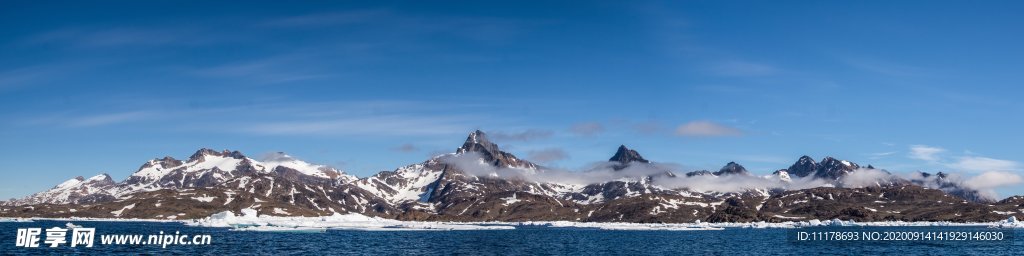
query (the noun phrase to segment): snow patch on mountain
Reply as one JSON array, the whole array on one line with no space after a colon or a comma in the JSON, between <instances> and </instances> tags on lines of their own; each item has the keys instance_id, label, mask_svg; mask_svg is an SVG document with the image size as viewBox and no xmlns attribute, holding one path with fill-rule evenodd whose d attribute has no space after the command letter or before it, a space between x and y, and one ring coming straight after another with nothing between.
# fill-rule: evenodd
<instances>
[{"instance_id":1,"label":"snow patch on mountain","mask_svg":"<svg viewBox=\"0 0 1024 256\"><path fill-rule=\"evenodd\" d=\"M14 200L8 203L17 205L22 204L40 204L44 203L51 204L61 204L76 203L80 200L89 200L91 195L108 195L115 184L108 174L98 174L87 179L80 176L63 182L48 190L31 195L22 199Z\"/></svg>"},{"instance_id":2,"label":"snow patch on mountain","mask_svg":"<svg viewBox=\"0 0 1024 256\"><path fill-rule=\"evenodd\" d=\"M255 166L262 166L263 172L269 172L274 170L278 167L283 167L295 170L305 175L326 179L338 179L343 183L347 183L358 179L357 177L345 174L335 168L323 165L312 164L295 158L282 152L280 152L266 155L261 161L252 161Z\"/></svg>"},{"instance_id":3,"label":"snow patch on mountain","mask_svg":"<svg viewBox=\"0 0 1024 256\"><path fill-rule=\"evenodd\" d=\"M373 176L354 182L356 186L384 199L389 202L396 203L421 200L428 191L428 187L442 176L442 172L426 168L426 164L422 163L405 166L399 168L392 172L383 172Z\"/></svg>"}]
</instances>

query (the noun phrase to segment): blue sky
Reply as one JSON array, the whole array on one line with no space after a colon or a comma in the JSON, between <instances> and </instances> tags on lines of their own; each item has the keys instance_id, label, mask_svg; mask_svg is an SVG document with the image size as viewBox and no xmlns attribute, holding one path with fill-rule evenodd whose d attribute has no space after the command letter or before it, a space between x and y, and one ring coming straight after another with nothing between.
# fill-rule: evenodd
<instances>
[{"instance_id":1,"label":"blue sky","mask_svg":"<svg viewBox=\"0 0 1024 256\"><path fill-rule=\"evenodd\" d=\"M299 6L272 2L71 2L5 1L0 4L0 157L0 198L18 197L46 189L70 177L106 172L121 181L147 160L168 155L184 159L200 147L239 150L254 157L281 150L307 161L336 166L360 177L423 160L430 155L454 150L474 128L489 132L509 152L553 166L574 169L609 158L619 144L626 144L654 161L678 163L692 169L716 169L733 160L760 174L787 167L801 155L832 156L899 172L952 171L971 176L987 171L1020 172L1023 121L1020 117L1024 60L1022 3L993 1L968 5L963 2L817 1L667 1L532 2L514 1L324 3ZM1000 187L1000 195L1024 194L1020 184Z\"/></svg>"}]
</instances>

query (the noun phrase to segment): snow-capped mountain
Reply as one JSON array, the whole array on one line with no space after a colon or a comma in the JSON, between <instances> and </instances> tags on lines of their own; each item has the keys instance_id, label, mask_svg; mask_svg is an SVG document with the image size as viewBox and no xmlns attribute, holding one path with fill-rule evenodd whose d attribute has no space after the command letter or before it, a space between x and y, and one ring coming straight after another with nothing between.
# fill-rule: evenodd
<instances>
[{"instance_id":1,"label":"snow-capped mountain","mask_svg":"<svg viewBox=\"0 0 1024 256\"><path fill-rule=\"evenodd\" d=\"M12 201L7 203L18 205L43 204L66 204L89 203L110 200L111 191L116 185L109 175L104 173L86 179L80 176L68 180L48 190L34 194L22 199Z\"/></svg>"},{"instance_id":2,"label":"snow-capped mountain","mask_svg":"<svg viewBox=\"0 0 1024 256\"><path fill-rule=\"evenodd\" d=\"M237 151L200 149L185 160L166 157L150 160L122 182L116 183L105 175L72 179L46 191L21 199L6 202L0 209L0 216L63 216L176 219L199 218L225 210L255 209L261 214L293 216L322 216L337 213L353 213L408 220L488 221L543 220L657 222L723 221L775 221L808 218L828 219L840 217L862 220L984 220L1006 218L998 212L1022 212L1018 204L997 202L973 203L983 199L979 194L942 174L922 174L920 179L902 180L890 177L884 180L863 182L864 174L876 175L885 171L861 167L853 162L826 157L820 163L805 155L787 169L781 169L763 177L753 175L739 163L731 162L714 172L704 170L685 172L672 165L665 165L646 159L637 151L623 145L618 147L607 161L583 172L569 173L535 164L504 151L481 131L473 131L454 152L433 157L427 160L363 178L358 178L328 166L311 164L282 153L273 153L256 161ZM850 185L850 177L862 182ZM959 210L964 207L972 209L969 213ZM937 212L951 212L960 214L934 214ZM923 202L951 202L941 204Z\"/></svg>"},{"instance_id":3,"label":"snow-capped mountain","mask_svg":"<svg viewBox=\"0 0 1024 256\"><path fill-rule=\"evenodd\" d=\"M809 175L814 174L818 169L819 165L814 159L809 156L804 155L799 158L795 163L788 168L784 169L789 175L797 177L805 177Z\"/></svg>"},{"instance_id":4,"label":"snow-capped mountain","mask_svg":"<svg viewBox=\"0 0 1024 256\"><path fill-rule=\"evenodd\" d=\"M237 151L217 151L205 148L197 151L184 162L169 156L148 161L122 182L116 184L106 173L87 179L79 177L67 181L47 191L34 194L22 199L13 200L6 203L13 205L48 203L57 204L112 201L118 198L128 198L137 193L171 189L200 188L220 186L241 177L260 174L276 176L284 179L309 183L343 184L357 180L356 177L327 166L311 164L294 158L281 152L269 155L264 161L258 161L247 157Z\"/></svg>"},{"instance_id":5,"label":"snow-capped mountain","mask_svg":"<svg viewBox=\"0 0 1024 256\"><path fill-rule=\"evenodd\" d=\"M182 188L207 187L223 183L234 178L251 174L264 174L273 173L291 179L307 179L346 183L356 180L356 177L328 166L311 164L294 158L282 152L271 154L260 161L247 157L240 152L225 150L219 152L211 149L204 148L197 151L186 161L182 161L169 157L151 160L144 165L121 184L119 194L133 193L140 191L150 191L169 188Z\"/></svg>"},{"instance_id":6,"label":"snow-capped mountain","mask_svg":"<svg viewBox=\"0 0 1024 256\"><path fill-rule=\"evenodd\" d=\"M382 172L364 179L361 179L352 183L359 188L394 204L399 204L404 202L425 201L424 195L429 195L431 186L435 184L442 175L442 168L437 167L440 163L440 159L444 156L439 156L422 163L405 166L389 172Z\"/></svg>"},{"instance_id":7,"label":"snow-capped mountain","mask_svg":"<svg viewBox=\"0 0 1024 256\"><path fill-rule=\"evenodd\" d=\"M277 152L264 157L261 161L254 161L250 159L250 162L262 173L266 173L273 172L287 179L296 180L305 180L312 183L325 182L340 184L346 184L358 180L358 177L350 175L330 166L313 164L292 157L283 152Z\"/></svg>"},{"instance_id":8,"label":"snow-capped mountain","mask_svg":"<svg viewBox=\"0 0 1024 256\"><path fill-rule=\"evenodd\" d=\"M169 188L188 188L213 186L240 175L266 171L254 165L253 160L246 157L239 152L225 150L220 152L210 149L203 148L194 153L185 161L180 161L170 157L152 160L143 165L140 169L131 175L122 185L117 194L127 194L142 191L151 191Z\"/></svg>"},{"instance_id":9,"label":"snow-capped mountain","mask_svg":"<svg viewBox=\"0 0 1024 256\"><path fill-rule=\"evenodd\" d=\"M819 163L814 160L810 157L805 155L801 157L792 165L788 168L775 171L773 174L781 176L784 175L789 179L793 177L801 178L809 176L830 181L835 181L861 168L858 164L849 161L836 159L832 157L826 157Z\"/></svg>"}]
</instances>

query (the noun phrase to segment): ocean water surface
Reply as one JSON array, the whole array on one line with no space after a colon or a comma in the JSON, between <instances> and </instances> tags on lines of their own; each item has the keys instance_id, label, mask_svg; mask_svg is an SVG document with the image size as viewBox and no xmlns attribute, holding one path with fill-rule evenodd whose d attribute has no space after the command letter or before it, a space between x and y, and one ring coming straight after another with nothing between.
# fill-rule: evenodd
<instances>
[{"instance_id":1,"label":"ocean water surface","mask_svg":"<svg viewBox=\"0 0 1024 256\"><path fill-rule=\"evenodd\" d=\"M15 247L18 228L66 228L67 221L37 220L33 222L0 222L0 255L56 255L79 254L92 255L133 254L235 255L242 254L284 255L516 255L791 255L868 255L891 254L914 255L1012 255L1024 252L1024 241L1015 229L995 229L983 227L819 227L795 229L765 229L729 228L722 230L682 231L617 231L571 228L528 227L511 230L441 231L365 231L327 230L321 233L232 231L226 228L191 227L180 223L75 221L74 224L87 228L97 228L93 248L73 247L66 243L51 249L41 238L39 248ZM798 241L798 232L822 234L829 232L851 232L859 234L878 232L1002 232L1004 239L996 241L950 240L911 241ZM169 245L165 248L160 245L101 245L101 236L113 234L136 235L154 235L162 231L166 234L209 235L212 243L205 245Z\"/></svg>"}]
</instances>

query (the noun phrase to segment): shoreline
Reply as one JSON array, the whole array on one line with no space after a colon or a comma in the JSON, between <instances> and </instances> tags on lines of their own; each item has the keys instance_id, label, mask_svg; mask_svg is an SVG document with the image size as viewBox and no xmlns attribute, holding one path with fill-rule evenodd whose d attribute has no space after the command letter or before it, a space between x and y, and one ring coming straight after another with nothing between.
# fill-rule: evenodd
<instances>
[{"instance_id":1,"label":"shoreline","mask_svg":"<svg viewBox=\"0 0 1024 256\"><path fill-rule=\"evenodd\" d=\"M818 227L977 227L1004 228L1024 228L1024 224L1012 217L1005 220L993 222L969 222L927 221L910 222L902 221L868 222L845 221L840 219L778 222L747 222L725 223L694 222L690 223L652 223L606 222L540 221L504 222L499 221L467 222L437 221L405 221L354 214L338 214L330 216L312 217L292 217L257 215L252 212L245 212L241 215L237 216L229 212L222 212L203 219L170 220L154 219L84 218L73 217L67 218L0 218L0 222L32 222L36 220L52 221L115 222L140 222L181 223L189 226L230 228L237 231L300 231L314 229L325 229L377 231L456 230L511 230L521 228L570 228L612 230L646 230L655 231L720 230L728 228L780 228L784 229Z\"/></svg>"}]
</instances>

